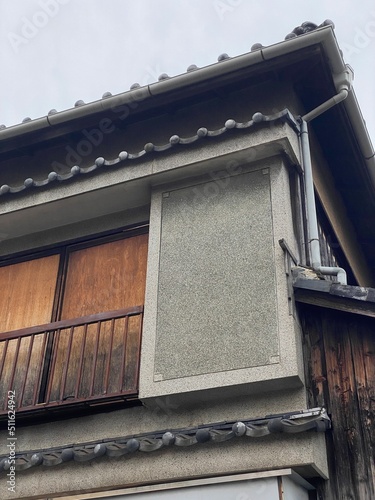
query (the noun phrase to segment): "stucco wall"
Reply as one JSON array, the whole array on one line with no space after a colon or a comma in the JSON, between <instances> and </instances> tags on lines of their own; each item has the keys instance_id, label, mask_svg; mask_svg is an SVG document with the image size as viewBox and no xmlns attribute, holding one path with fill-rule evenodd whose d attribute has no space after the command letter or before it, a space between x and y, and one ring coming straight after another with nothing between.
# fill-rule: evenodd
<instances>
[{"instance_id":1,"label":"stucco wall","mask_svg":"<svg viewBox=\"0 0 375 500\"><path fill-rule=\"evenodd\" d=\"M286 467L297 467L305 476L327 475L324 434L313 432L305 432L301 434L274 434L260 438L245 437L222 443L210 443L181 448L167 448L150 453L138 453L118 458L103 457L87 463L72 462L52 467L39 466L16 474L17 493L16 498L44 498L54 493L89 491L182 479ZM151 433L158 430L196 426L216 421L243 420L300 409L305 399L305 389L281 391L274 388L274 392L224 400L219 399L197 403L191 406L160 403L158 408L135 407L112 412L24 427L17 427L17 451L35 450L131 435L138 433ZM13 493L8 494L5 488L6 474L0 473L1 499L15 498ZM3 431L0 435L0 453L7 453L7 434Z\"/></svg>"},{"instance_id":2,"label":"stucco wall","mask_svg":"<svg viewBox=\"0 0 375 500\"><path fill-rule=\"evenodd\" d=\"M154 380L166 380L271 364L278 361L279 351L277 330L275 264L274 260L270 180L269 169L264 169L222 179L222 190L214 181L162 192L157 328L156 335Z\"/></svg>"},{"instance_id":3,"label":"stucco wall","mask_svg":"<svg viewBox=\"0 0 375 500\"><path fill-rule=\"evenodd\" d=\"M294 239L288 176L288 170L279 156L236 169L236 175L229 175L215 181L205 179L164 186L156 189L152 197L150 227L148 270L140 381L140 398L145 401L158 396L192 392L194 398L199 397L197 391L226 387L229 392L260 390L261 384L268 388L277 381L281 387L295 387L303 381L299 333L293 316L289 314L284 256L278 241L283 237L294 247Z\"/></svg>"}]
</instances>

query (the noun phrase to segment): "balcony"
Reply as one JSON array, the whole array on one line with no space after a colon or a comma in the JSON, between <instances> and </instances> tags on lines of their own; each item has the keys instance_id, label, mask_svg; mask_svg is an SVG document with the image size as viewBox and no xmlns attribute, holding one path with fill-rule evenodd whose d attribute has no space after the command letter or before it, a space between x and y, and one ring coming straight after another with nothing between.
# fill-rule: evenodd
<instances>
[{"instance_id":1,"label":"balcony","mask_svg":"<svg viewBox=\"0 0 375 500\"><path fill-rule=\"evenodd\" d=\"M15 409L18 416L34 416L51 411L66 410L84 406L91 406L133 399L137 397L143 312L143 306L134 307L50 323L17 330L1 334L0 345L0 392L4 403L0 411L0 419L5 420L7 416L7 391L14 391L16 405Z\"/></svg>"}]
</instances>

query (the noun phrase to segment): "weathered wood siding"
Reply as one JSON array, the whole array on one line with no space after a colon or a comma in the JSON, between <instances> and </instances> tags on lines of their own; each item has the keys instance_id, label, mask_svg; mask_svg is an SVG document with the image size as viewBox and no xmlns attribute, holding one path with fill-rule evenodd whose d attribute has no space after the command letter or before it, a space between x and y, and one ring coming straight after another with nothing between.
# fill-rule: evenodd
<instances>
[{"instance_id":1,"label":"weathered wood siding","mask_svg":"<svg viewBox=\"0 0 375 500\"><path fill-rule=\"evenodd\" d=\"M330 481L320 481L316 484L318 491L318 498L328 500L375 500L375 318L368 317L300 303L299 308L303 328L306 380L310 407L325 406L332 419L332 430L327 433L327 445L330 476Z\"/></svg>"}]
</instances>

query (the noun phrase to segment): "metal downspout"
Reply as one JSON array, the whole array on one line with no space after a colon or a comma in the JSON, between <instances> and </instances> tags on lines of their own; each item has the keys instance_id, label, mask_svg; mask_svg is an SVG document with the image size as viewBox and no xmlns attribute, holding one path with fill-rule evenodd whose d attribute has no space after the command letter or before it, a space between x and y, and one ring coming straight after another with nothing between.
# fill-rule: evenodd
<instances>
[{"instance_id":1,"label":"metal downspout","mask_svg":"<svg viewBox=\"0 0 375 500\"><path fill-rule=\"evenodd\" d=\"M301 151L304 170L306 198L307 218L309 244L311 259L311 265L314 270L323 274L336 276L339 284L347 284L347 277L346 272L343 268L322 266L320 252L320 246L317 217L311 159L308 131L307 123L342 101L348 96L350 88L350 81L346 80L346 83L342 85L338 94L328 100L316 108L300 118L301 128Z\"/></svg>"}]
</instances>

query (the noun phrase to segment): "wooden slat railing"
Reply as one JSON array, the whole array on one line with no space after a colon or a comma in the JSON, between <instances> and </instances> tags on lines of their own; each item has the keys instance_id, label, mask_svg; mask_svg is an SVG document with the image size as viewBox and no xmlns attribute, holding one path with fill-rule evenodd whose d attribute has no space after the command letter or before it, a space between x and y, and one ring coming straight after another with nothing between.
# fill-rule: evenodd
<instances>
[{"instance_id":1,"label":"wooden slat railing","mask_svg":"<svg viewBox=\"0 0 375 500\"><path fill-rule=\"evenodd\" d=\"M32 412L76 405L102 403L123 399L132 398L137 395L143 308L140 306L41 325L0 334L0 415L7 415L7 391L15 391L16 413Z\"/></svg>"},{"instance_id":2,"label":"wooden slat railing","mask_svg":"<svg viewBox=\"0 0 375 500\"><path fill-rule=\"evenodd\" d=\"M320 247L321 261L323 266L334 267L338 266L337 260L333 249L329 239L320 224L318 224L319 238Z\"/></svg>"}]
</instances>

